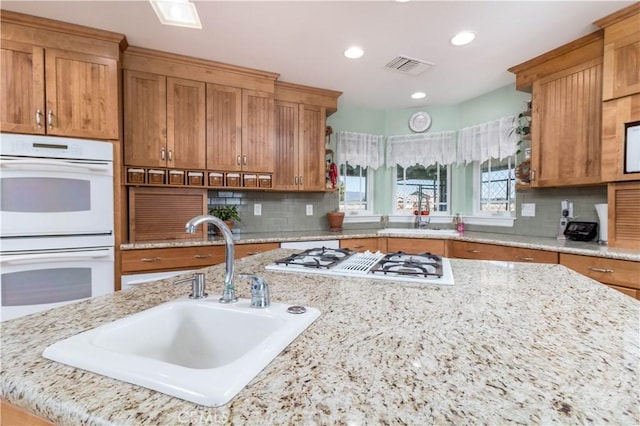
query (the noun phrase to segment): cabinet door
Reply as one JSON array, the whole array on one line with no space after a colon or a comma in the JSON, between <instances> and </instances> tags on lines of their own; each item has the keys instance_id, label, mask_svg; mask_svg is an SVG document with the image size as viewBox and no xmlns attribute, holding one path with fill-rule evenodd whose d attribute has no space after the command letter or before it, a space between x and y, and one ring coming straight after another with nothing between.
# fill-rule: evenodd
<instances>
[{"instance_id":1,"label":"cabinet door","mask_svg":"<svg viewBox=\"0 0 640 426\"><path fill-rule=\"evenodd\" d=\"M275 157L274 188L281 190L297 190L299 186L299 167L298 163L299 155L299 104L290 102L280 101L275 101Z\"/></svg>"},{"instance_id":2,"label":"cabinet door","mask_svg":"<svg viewBox=\"0 0 640 426\"><path fill-rule=\"evenodd\" d=\"M602 99L602 59L596 59L586 63L552 75L537 81L533 85L532 155L533 186L543 187L600 183Z\"/></svg>"},{"instance_id":3,"label":"cabinet door","mask_svg":"<svg viewBox=\"0 0 640 426\"><path fill-rule=\"evenodd\" d=\"M45 98L44 87L44 52L42 48L6 40L2 40L0 63L0 100L0 130L7 132L44 134L46 126L45 122L44 103Z\"/></svg>"},{"instance_id":4,"label":"cabinet door","mask_svg":"<svg viewBox=\"0 0 640 426\"><path fill-rule=\"evenodd\" d=\"M206 141L206 168L210 170L229 171L241 171L242 119L242 91L238 88L212 84L207 84L206 91Z\"/></svg>"},{"instance_id":5,"label":"cabinet door","mask_svg":"<svg viewBox=\"0 0 640 426\"><path fill-rule=\"evenodd\" d=\"M517 262L545 263L558 264L558 253L549 251L503 246L488 244L457 241L452 241L451 248L451 255L455 258L504 261Z\"/></svg>"},{"instance_id":6,"label":"cabinet door","mask_svg":"<svg viewBox=\"0 0 640 426\"><path fill-rule=\"evenodd\" d=\"M324 190L325 184L325 125L326 109L322 107L311 106L300 104L300 111L299 163L300 189L307 190Z\"/></svg>"},{"instance_id":7,"label":"cabinet door","mask_svg":"<svg viewBox=\"0 0 640 426\"><path fill-rule=\"evenodd\" d=\"M167 166L175 168L186 168L205 169L205 150L206 143L205 138L205 83L167 77Z\"/></svg>"},{"instance_id":8,"label":"cabinet door","mask_svg":"<svg viewBox=\"0 0 640 426\"><path fill-rule=\"evenodd\" d=\"M132 166L166 167L166 77L158 75L136 71L124 70L124 143L125 165Z\"/></svg>"},{"instance_id":9,"label":"cabinet door","mask_svg":"<svg viewBox=\"0 0 640 426\"><path fill-rule=\"evenodd\" d=\"M640 93L640 14L636 14L605 28L603 100L608 100Z\"/></svg>"},{"instance_id":10,"label":"cabinet door","mask_svg":"<svg viewBox=\"0 0 640 426\"><path fill-rule=\"evenodd\" d=\"M242 170L252 172L262 172L271 173L274 169L274 103L273 94L248 90L243 90L242 115Z\"/></svg>"},{"instance_id":11,"label":"cabinet door","mask_svg":"<svg viewBox=\"0 0 640 426\"><path fill-rule=\"evenodd\" d=\"M45 54L45 61L47 133L53 135L106 139L119 139L118 124L118 67L115 59L53 49L46 49Z\"/></svg>"},{"instance_id":12,"label":"cabinet door","mask_svg":"<svg viewBox=\"0 0 640 426\"><path fill-rule=\"evenodd\" d=\"M387 238L387 252L392 253L400 251L412 254L417 254L427 252L438 255L446 255L446 247L445 240L412 238Z\"/></svg>"}]
</instances>

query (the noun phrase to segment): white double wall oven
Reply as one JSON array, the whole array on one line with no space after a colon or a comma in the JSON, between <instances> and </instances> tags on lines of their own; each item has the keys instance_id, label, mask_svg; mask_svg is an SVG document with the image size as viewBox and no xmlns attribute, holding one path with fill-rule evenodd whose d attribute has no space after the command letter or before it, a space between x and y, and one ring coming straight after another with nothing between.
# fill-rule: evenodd
<instances>
[{"instance_id":1,"label":"white double wall oven","mask_svg":"<svg viewBox=\"0 0 640 426\"><path fill-rule=\"evenodd\" d=\"M109 293L114 292L114 234L113 145L107 142L31 135L0 134L0 320L6 320Z\"/></svg>"}]
</instances>

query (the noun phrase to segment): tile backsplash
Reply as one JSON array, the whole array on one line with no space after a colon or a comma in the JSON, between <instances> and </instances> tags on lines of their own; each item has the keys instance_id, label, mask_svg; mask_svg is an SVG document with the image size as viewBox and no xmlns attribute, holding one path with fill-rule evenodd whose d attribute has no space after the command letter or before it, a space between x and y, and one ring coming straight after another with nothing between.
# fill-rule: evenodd
<instances>
[{"instance_id":1,"label":"tile backsplash","mask_svg":"<svg viewBox=\"0 0 640 426\"><path fill-rule=\"evenodd\" d=\"M219 205L232 204L238 206L238 211L242 220L234 226L233 233L275 232L294 231L311 231L328 230L328 224L325 213L335 210L338 206L338 193L288 193L252 191L240 192L209 190L208 195L208 203L209 209ZM261 215L254 215L255 204L260 204ZM307 205L311 205L312 215L307 215Z\"/></svg>"}]
</instances>

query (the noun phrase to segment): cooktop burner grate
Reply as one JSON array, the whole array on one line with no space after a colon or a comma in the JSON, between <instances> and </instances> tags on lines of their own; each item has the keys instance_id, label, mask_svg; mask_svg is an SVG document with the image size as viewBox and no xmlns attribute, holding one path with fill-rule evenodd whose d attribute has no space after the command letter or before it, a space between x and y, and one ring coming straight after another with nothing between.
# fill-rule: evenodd
<instances>
[{"instance_id":1,"label":"cooktop burner grate","mask_svg":"<svg viewBox=\"0 0 640 426\"><path fill-rule=\"evenodd\" d=\"M348 249L336 249L323 247L321 248L315 248L306 250L302 252L293 254L285 258L274 261L276 264L297 267L321 269L327 269L335 266L352 255L354 252Z\"/></svg>"},{"instance_id":2,"label":"cooktop burner grate","mask_svg":"<svg viewBox=\"0 0 640 426\"><path fill-rule=\"evenodd\" d=\"M372 267L370 272L374 274L397 275L404 275L422 277L441 277L443 273L441 257L430 253L409 254L399 251L399 252L387 254L375 265Z\"/></svg>"}]
</instances>

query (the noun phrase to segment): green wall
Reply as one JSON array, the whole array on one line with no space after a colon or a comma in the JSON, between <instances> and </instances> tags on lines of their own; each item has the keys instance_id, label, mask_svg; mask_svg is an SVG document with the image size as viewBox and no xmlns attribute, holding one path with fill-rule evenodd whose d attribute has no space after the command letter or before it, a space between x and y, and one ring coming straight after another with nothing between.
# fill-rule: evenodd
<instances>
[{"instance_id":1,"label":"green wall","mask_svg":"<svg viewBox=\"0 0 640 426\"><path fill-rule=\"evenodd\" d=\"M519 113L523 108L524 102L530 100L530 94L515 91L515 85L512 84L458 104L445 106L432 106L395 110L383 110L355 107L339 103L338 111L327 119L327 125L333 126L334 134L331 139L331 146L335 151L335 133L342 130L375 134L381 134L385 136L413 134L408 127L409 116L418 111L426 111L431 115L432 125L427 132L437 132L453 130L496 119L500 117ZM452 169L452 213L471 213L473 206L468 205L467 200L471 200L471 191L472 167L457 166ZM374 187L375 195L374 214L389 214L391 210L393 192L392 187L394 169L383 166L374 172Z\"/></svg>"}]
</instances>

